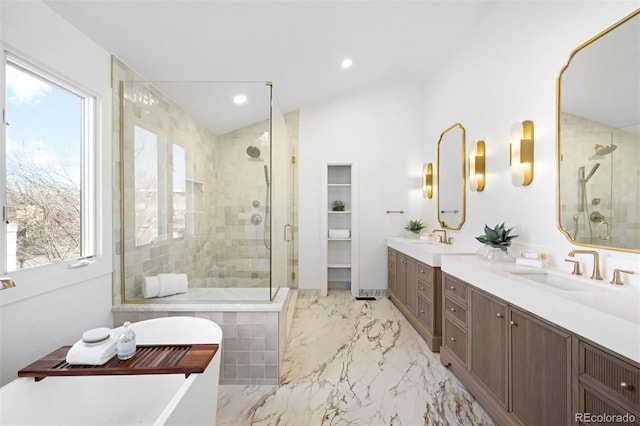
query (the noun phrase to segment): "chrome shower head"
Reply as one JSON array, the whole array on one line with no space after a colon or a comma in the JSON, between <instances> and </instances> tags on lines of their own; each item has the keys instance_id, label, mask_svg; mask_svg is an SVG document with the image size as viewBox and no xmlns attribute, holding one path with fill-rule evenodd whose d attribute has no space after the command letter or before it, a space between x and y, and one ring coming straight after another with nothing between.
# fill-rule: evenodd
<instances>
[{"instance_id":1,"label":"chrome shower head","mask_svg":"<svg viewBox=\"0 0 640 426\"><path fill-rule=\"evenodd\" d=\"M607 155L611 153L617 149L617 145L613 144L603 146L603 145L596 144L595 147L595 155L599 156L603 156Z\"/></svg>"},{"instance_id":2,"label":"chrome shower head","mask_svg":"<svg viewBox=\"0 0 640 426\"><path fill-rule=\"evenodd\" d=\"M255 146L249 146L248 148L247 146L246 153L252 158L257 158L259 157L261 153L259 148Z\"/></svg>"}]
</instances>

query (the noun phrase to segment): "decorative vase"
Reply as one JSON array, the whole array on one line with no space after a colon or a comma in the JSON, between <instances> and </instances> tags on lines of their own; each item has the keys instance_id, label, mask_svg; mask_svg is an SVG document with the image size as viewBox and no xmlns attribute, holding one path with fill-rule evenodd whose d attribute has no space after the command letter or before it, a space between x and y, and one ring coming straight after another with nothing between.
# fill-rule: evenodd
<instances>
[{"instance_id":1,"label":"decorative vase","mask_svg":"<svg viewBox=\"0 0 640 426\"><path fill-rule=\"evenodd\" d=\"M512 262L516 259L510 255L507 250L503 250L498 247L494 247L487 245L480 247L476 252L477 255L482 257L490 262Z\"/></svg>"}]
</instances>

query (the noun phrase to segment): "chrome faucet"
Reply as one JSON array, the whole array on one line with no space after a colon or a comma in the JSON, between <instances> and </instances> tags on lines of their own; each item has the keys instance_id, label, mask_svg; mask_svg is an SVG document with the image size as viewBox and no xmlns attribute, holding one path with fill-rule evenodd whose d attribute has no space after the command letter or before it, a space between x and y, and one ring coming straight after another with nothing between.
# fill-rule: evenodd
<instances>
[{"instance_id":1,"label":"chrome faucet","mask_svg":"<svg viewBox=\"0 0 640 426\"><path fill-rule=\"evenodd\" d=\"M592 254L594 259L593 264L593 270L592 274L590 278L596 280L601 280L603 279L600 273L599 260L599 256L598 252L591 250L571 250L568 254L569 257L573 257L577 254Z\"/></svg>"},{"instance_id":2,"label":"chrome faucet","mask_svg":"<svg viewBox=\"0 0 640 426\"><path fill-rule=\"evenodd\" d=\"M438 236L439 238L439 242L441 243L448 244L452 244L453 240L451 237L447 237L447 231L443 229L437 229L432 232L435 234L439 232L442 232L444 236Z\"/></svg>"}]
</instances>

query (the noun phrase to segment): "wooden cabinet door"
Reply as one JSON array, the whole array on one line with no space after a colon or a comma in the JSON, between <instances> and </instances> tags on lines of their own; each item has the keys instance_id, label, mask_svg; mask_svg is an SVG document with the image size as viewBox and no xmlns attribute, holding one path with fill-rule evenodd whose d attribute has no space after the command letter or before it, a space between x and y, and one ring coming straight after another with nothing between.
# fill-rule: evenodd
<instances>
[{"instance_id":1,"label":"wooden cabinet door","mask_svg":"<svg viewBox=\"0 0 640 426\"><path fill-rule=\"evenodd\" d=\"M510 325L509 330L511 345L511 367L510 372L511 380L510 391L511 397L510 412L526 425L564 425L573 423L571 414L570 399L571 387L570 382L571 360L570 353L571 347L569 335L553 326L539 320L524 312L514 308L509 308Z\"/></svg>"},{"instance_id":2,"label":"wooden cabinet door","mask_svg":"<svg viewBox=\"0 0 640 426\"><path fill-rule=\"evenodd\" d=\"M406 272L408 261L408 257L400 253L396 253L396 269L395 294L397 298L401 303L405 303Z\"/></svg>"},{"instance_id":3,"label":"wooden cabinet door","mask_svg":"<svg viewBox=\"0 0 640 426\"><path fill-rule=\"evenodd\" d=\"M388 251L388 291L395 296L396 294L396 254L395 250L389 248Z\"/></svg>"},{"instance_id":4,"label":"wooden cabinet door","mask_svg":"<svg viewBox=\"0 0 640 426\"><path fill-rule=\"evenodd\" d=\"M508 333L507 320L508 312L506 303L492 297L487 294L471 288L470 294L471 298L470 305L470 342L471 346L470 363L470 371L506 409L507 405L508 339Z\"/></svg>"},{"instance_id":5,"label":"wooden cabinet door","mask_svg":"<svg viewBox=\"0 0 640 426\"><path fill-rule=\"evenodd\" d=\"M406 257L407 262L405 266L405 304L409 311L414 315L418 315L418 307L417 309L418 301L417 299L418 295L418 288L417 263L414 259Z\"/></svg>"}]
</instances>

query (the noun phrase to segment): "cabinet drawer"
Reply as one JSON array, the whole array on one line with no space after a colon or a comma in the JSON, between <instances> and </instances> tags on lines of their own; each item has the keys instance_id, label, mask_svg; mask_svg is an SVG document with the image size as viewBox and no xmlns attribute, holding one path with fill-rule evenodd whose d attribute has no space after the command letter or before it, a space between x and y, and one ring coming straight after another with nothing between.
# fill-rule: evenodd
<instances>
[{"instance_id":1,"label":"cabinet drawer","mask_svg":"<svg viewBox=\"0 0 640 426\"><path fill-rule=\"evenodd\" d=\"M467 360L467 343L466 332L452 322L446 315L444 318L444 335L445 341L443 342L466 366Z\"/></svg>"},{"instance_id":2,"label":"cabinet drawer","mask_svg":"<svg viewBox=\"0 0 640 426\"><path fill-rule=\"evenodd\" d=\"M585 417L589 415L608 415L623 421L618 422L608 422L608 424L640 425L640 416L635 416L627 410L612 403L605 397L603 397L600 393L580 384L578 389L579 393L578 409L576 415L576 421L580 424L594 424L594 420ZM631 416L635 417L634 423L629 422ZM604 423L595 423L599 425Z\"/></svg>"},{"instance_id":3,"label":"cabinet drawer","mask_svg":"<svg viewBox=\"0 0 640 426\"><path fill-rule=\"evenodd\" d=\"M468 285L464 282L445 274L443 278L443 284L444 292L445 296L452 296L458 299L467 307L467 291Z\"/></svg>"},{"instance_id":4,"label":"cabinet drawer","mask_svg":"<svg viewBox=\"0 0 640 426\"><path fill-rule=\"evenodd\" d=\"M433 304L429 301L418 295L418 319L428 330L433 331Z\"/></svg>"},{"instance_id":5,"label":"cabinet drawer","mask_svg":"<svg viewBox=\"0 0 640 426\"><path fill-rule=\"evenodd\" d=\"M580 343L579 376L581 380L588 380L587 377L602 385L614 393L610 396L632 403L636 411L640 411L640 368L629 364L599 349L581 341Z\"/></svg>"},{"instance_id":6,"label":"cabinet drawer","mask_svg":"<svg viewBox=\"0 0 640 426\"><path fill-rule=\"evenodd\" d=\"M423 297L429 301L433 301L432 293L433 293L432 289L432 285L431 283L427 283L419 279L418 284L418 295Z\"/></svg>"},{"instance_id":7,"label":"cabinet drawer","mask_svg":"<svg viewBox=\"0 0 640 426\"><path fill-rule=\"evenodd\" d=\"M444 311L449 315L451 315L461 321L466 327L467 323L467 309L449 298L445 297L444 302Z\"/></svg>"},{"instance_id":8,"label":"cabinet drawer","mask_svg":"<svg viewBox=\"0 0 640 426\"><path fill-rule=\"evenodd\" d=\"M430 266L423 263L418 262L418 280L420 280L427 284L433 284L433 268Z\"/></svg>"}]
</instances>

